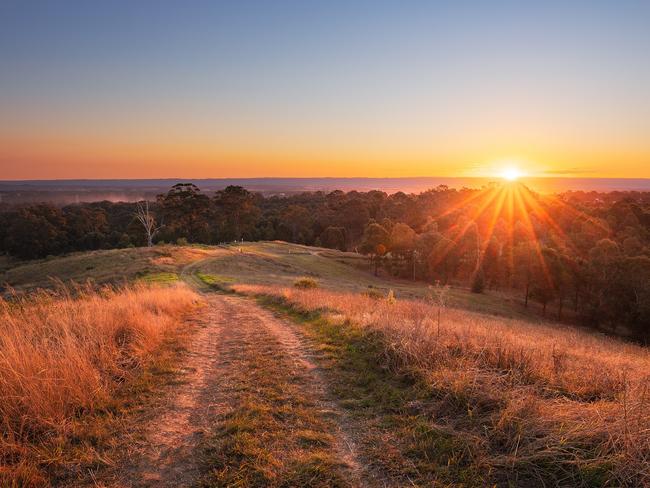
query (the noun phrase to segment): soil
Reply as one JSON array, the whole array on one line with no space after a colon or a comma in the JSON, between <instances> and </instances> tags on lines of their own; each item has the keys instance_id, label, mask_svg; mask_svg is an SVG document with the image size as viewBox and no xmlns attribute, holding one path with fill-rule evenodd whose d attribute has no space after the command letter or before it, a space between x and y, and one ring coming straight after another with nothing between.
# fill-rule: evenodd
<instances>
[{"instance_id":1,"label":"soil","mask_svg":"<svg viewBox=\"0 0 650 488\"><path fill-rule=\"evenodd\" d=\"M199 327L188 346L179 381L168 387L164 403L148 419L142 427L142 433L115 466L107 471L107 476L102 481L94 480L94 486L121 487L161 487L192 486L201 476L201 458L199 447L203 439L214 427L215 420L234 407L232 398L237 398L229 378L235 377L243 355L263 349L268 355L268 348L273 348L272 354L289 358L293 368L287 373L298 379L305 396L316 406L317 414L327 416L332 432L337 457L351 486L382 486L375 477L363 468L368 464L360 461L349 418L336 404L314 358L314 349L308 340L300 334L295 325L262 308L253 300L237 296L209 292L204 294L207 305L189 319Z\"/></svg>"}]
</instances>

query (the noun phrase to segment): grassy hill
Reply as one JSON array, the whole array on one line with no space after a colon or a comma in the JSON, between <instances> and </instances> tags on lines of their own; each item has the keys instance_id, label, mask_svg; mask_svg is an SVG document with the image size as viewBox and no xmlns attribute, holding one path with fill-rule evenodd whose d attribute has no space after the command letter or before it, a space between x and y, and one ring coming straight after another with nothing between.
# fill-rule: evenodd
<instances>
[{"instance_id":1,"label":"grassy hill","mask_svg":"<svg viewBox=\"0 0 650 488\"><path fill-rule=\"evenodd\" d=\"M241 284L292 286L295 280L304 277L310 277L316 280L322 288L336 291L355 292L366 292L371 291L386 295L392 290L397 298L425 298L431 293L426 283L393 278L383 273L379 276L374 276L368 258L356 253L298 245L275 241L269 242L243 243L236 245L224 246L216 256L192 265L193 270L210 276L214 282L226 288L236 283ZM478 312L520 318L534 319L534 317L514 301L499 293L473 294L466 289L452 288L449 293L449 305Z\"/></svg>"},{"instance_id":2,"label":"grassy hill","mask_svg":"<svg viewBox=\"0 0 650 488\"><path fill-rule=\"evenodd\" d=\"M13 392L0 416L21 445L0 439L0 454L13 465L7 481L51 475L53 466L69 475L64 466L100 464L128 448L114 430L140 428L146 422L130 409L152 412L149 398L165 380L171 390L188 380L187 371L206 371L206 366L190 362L201 356L216 368L209 380L196 379L189 396L214 404L213 395L221 395L220 405L230 405L229 415L210 417L203 442L195 448L205 457L205 486L303 486L306 480L321 480L307 486L353 486L334 447L353 440L356 466L378 486L644 486L650 480L647 401L649 354L645 347L570 326L541 321L516 302L496 293L474 294L465 289L451 288L446 310L431 302L428 284L374 274L366 257L357 254L279 242L260 242L215 246L164 246L80 253L34 262L0 261L0 280L24 294L1 303L0 344L14 351L0 370L0 389ZM127 285L109 292L91 287L79 294L39 292L37 288L84 281ZM86 379L100 378L103 387L86 386L75 374L87 370ZM205 353L191 352L196 334L204 338ZM323 417L322 402L328 402L337 415ZM313 280L314 288L295 287L299 280ZM71 391L80 385L78 395L62 395L61 388ZM85 369L78 367L78 357L84 358ZM52 463L52 453L64 453ZM191 354L182 353L185 341ZM344 430L344 442L335 434Z\"/></svg>"},{"instance_id":3,"label":"grassy hill","mask_svg":"<svg viewBox=\"0 0 650 488\"><path fill-rule=\"evenodd\" d=\"M164 245L151 248L134 248L74 253L66 256L25 262L15 262L5 261L4 268L0 264L0 284L6 284L18 290L27 290L39 287L47 288L53 286L53 280L81 283L90 280L100 284L128 282L140 279L150 281L160 277L169 278L178 274L183 267L192 262L212 256L218 251L214 248Z\"/></svg>"},{"instance_id":4,"label":"grassy hill","mask_svg":"<svg viewBox=\"0 0 650 488\"><path fill-rule=\"evenodd\" d=\"M186 274L197 273L210 277L211 282L227 288L235 284L245 284L291 286L296 279L307 276L316 279L323 288L337 291L364 292L372 291L386 295L391 289L398 298L426 298L429 293L427 284L394 278L386 275L374 276L368 258L359 254L274 241L270 242L254 242L220 246L184 246L166 245L149 248L134 248L74 253L66 256L27 262L0 262L0 284L6 284L20 291L41 287L51 287L55 280L82 283L88 280L101 284L139 280L150 281L175 281L185 269ZM518 318L535 320L535 317L514 301L499 293L472 294L466 289L452 288L449 293L449 305L478 312Z\"/></svg>"}]
</instances>

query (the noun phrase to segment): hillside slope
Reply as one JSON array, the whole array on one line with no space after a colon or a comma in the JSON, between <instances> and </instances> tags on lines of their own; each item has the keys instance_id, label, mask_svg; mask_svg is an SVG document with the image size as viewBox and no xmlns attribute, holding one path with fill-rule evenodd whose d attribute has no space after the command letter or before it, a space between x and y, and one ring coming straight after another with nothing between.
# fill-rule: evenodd
<instances>
[{"instance_id":1,"label":"hillside slope","mask_svg":"<svg viewBox=\"0 0 650 488\"><path fill-rule=\"evenodd\" d=\"M152 281L176 281L185 267L190 267L193 273L209 274L215 284L228 288L232 283L289 286L300 277L312 277L318 280L322 287L333 290L359 292L375 291L385 295L391 290L399 298L425 298L430 294L426 283L393 278L383 273L378 277L373 275L368 258L356 253L299 245L278 241L249 242L220 246L187 246L163 245L150 248L135 248L95 251L26 262L5 262L0 269L0 287L7 285L18 290L27 290L39 287L53 287L56 281L83 283L88 280L102 284L139 280ZM539 320L514 300L502 294L490 292L478 295L461 288L451 288L449 295L449 305L478 312L531 320Z\"/></svg>"},{"instance_id":2,"label":"hillside slope","mask_svg":"<svg viewBox=\"0 0 650 488\"><path fill-rule=\"evenodd\" d=\"M114 430L94 438L69 436L84 445L85 458L75 458L76 451L65 451L52 480L66 486L226 486L275 487L300 486L643 486L650 482L650 421L645 408L650 355L645 348L572 327L532 320L498 295L475 295L460 289L452 289L449 306L441 308L427 298L430 291L426 284L372 275L367 259L360 255L278 242L261 242L212 247L173 246L96 252L11 266L5 273L28 305L34 285L53 285L48 275L63 281L142 282L162 290L175 281L184 281L200 293L206 306L195 310L179 328L185 340L169 344L173 351L164 379L150 382L155 395L123 392L125 404L133 403L137 409L123 409ZM93 422L107 422L78 410L80 418L93 433ZM312 288L297 288L295 283L310 278ZM11 459L22 470L20 453ZM122 333L113 338L124 347ZM115 412L108 409L101 414L112 418ZM37 354L48 358L47 346ZM147 325L156 330L156 320Z\"/></svg>"},{"instance_id":3,"label":"hillside slope","mask_svg":"<svg viewBox=\"0 0 650 488\"><path fill-rule=\"evenodd\" d=\"M368 258L360 254L274 241L264 242L244 243L221 247L222 251L215 256L191 265L193 271L209 275L216 284L226 288L235 283L283 286L292 286L295 280L304 277L315 278L321 287L332 290L363 293L371 291L386 295L392 290L396 297L403 298L426 299L431 294L427 283L394 278L382 271L379 276L374 276ZM537 320L535 316L506 296L498 293L473 294L463 288L451 288L449 292L449 305L478 312L532 320Z\"/></svg>"}]
</instances>

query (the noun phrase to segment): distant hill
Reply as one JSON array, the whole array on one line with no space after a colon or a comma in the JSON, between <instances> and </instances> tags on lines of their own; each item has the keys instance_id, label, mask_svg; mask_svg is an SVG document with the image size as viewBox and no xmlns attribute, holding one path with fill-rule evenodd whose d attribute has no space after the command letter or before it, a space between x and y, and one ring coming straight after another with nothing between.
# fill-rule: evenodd
<instances>
[{"instance_id":1,"label":"distant hill","mask_svg":"<svg viewBox=\"0 0 650 488\"><path fill-rule=\"evenodd\" d=\"M402 191L407 193L418 192L441 185L457 188L467 187L478 188L498 178L434 177L419 177L415 178L242 178L192 179L180 178L160 179L68 180L44 180L0 181L0 202L11 203L24 203L42 201L61 203L85 202L102 200L119 201L136 201L145 198L152 198L156 195L165 192L176 182L191 182L207 192L220 190L230 185L240 185L251 191L259 192L269 195L280 195L308 191L356 190L361 191L379 190L391 193ZM523 182L534 190L541 192L562 192L570 190L595 191L650 191L650 179L610 178L582 178L551 177L547 178L522 178Z\"/></svg>"}]
</instances>

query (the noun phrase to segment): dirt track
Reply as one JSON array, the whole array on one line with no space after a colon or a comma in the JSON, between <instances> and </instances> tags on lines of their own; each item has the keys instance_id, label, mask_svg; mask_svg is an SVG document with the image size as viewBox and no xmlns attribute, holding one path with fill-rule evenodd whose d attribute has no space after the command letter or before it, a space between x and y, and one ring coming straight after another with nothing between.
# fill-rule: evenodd
<instances>
[{"instance_id":1,"label":"dirt track","mask_svg":"<svg viewBox=\"0 0 650 488\"><path fill-rule=\"evenodd\" d=\"M236 387L229 378L236 377L244 355L256 354L261 350L268 358L281 357L289 360L290 370L286 373L313 405L316 415L326 416L331 429L336 457L341 464L346 477L352 486L366 486L369 479L357 457L355 446L344 414L331 399L327 386L314 361L309 343L296 332L293 325L275 316L249 299L230 295L206 293L207 306L191 318L200 326L190 344L180 383L170 387L166 403L144 429L144 440L132 447L126 458L113 471L112 479L101 485L132 487L155 486L191 486L201 474L200 457L197 447L223 414L236 407L233 402Z\"/></svg>"}]
</instances>

